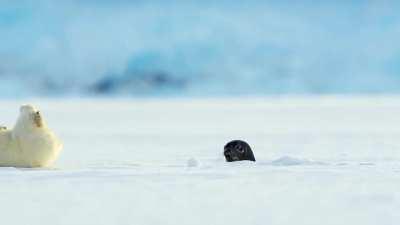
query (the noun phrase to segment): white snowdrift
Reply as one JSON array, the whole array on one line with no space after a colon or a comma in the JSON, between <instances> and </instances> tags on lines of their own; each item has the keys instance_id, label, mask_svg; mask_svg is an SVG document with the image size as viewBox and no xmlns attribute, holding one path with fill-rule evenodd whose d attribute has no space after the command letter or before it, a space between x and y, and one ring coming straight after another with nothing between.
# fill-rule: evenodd
<instances>
[{"instance_id":1,"label":"white snowdrift","mask_svg":"<svg viewBox=\"0 0 400 225\"><path fill-rule=\"evenodd\" d=\"M188 224L192 225L216 224L325 225L349 224L370 225L397 225L400 220L398 210L400 206L400 129L396 119L400 112L400 102L397 97L343 99L336 97L315 98L190 100L76 100L52 101L30 100L44 110L56 133L60 134L65 144L65 148L54 169L28 169L0 168L1 224L57 225L84 224L108 225L113 224ZM225 163L222 154L224 142L238 138L247 140L252 146L257 162L247 162ZM5 126L14 122L14 109L22 102L16 101L2 101L0 105L0 116Z\"/></svg>"}]
</instances>

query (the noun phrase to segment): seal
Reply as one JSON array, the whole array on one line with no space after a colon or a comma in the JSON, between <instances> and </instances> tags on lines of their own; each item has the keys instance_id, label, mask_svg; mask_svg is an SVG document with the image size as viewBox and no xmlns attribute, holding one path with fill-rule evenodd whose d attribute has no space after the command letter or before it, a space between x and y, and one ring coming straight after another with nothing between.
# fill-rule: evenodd
<instances>
[{"instance_id":1,"label":"seal","mask_svg":"<svg viewBox=\"0 0 400 225\"><path fill-rule=\"evenodd\" d=\"M21 167L46 167L51 166L58 157L62 149L62 143L48 127L40 111L38 111L33 105L22 105L20 108L20 113L16 123L12 130L4 127L0 127L0 166Z\"/></svg>"},{"instance_id":2,"label":"seal","mask_svg":"<svg viewBox=\"0 0 400 225\"><path fill-rule=\"evenodd\" d=\"M244 141L240 140L234 140L227 143L224 147L224 155L227 162L239 161L246 160L252 161L256 161L252 150L249 144Z\"/></svg>"}]
</instances>

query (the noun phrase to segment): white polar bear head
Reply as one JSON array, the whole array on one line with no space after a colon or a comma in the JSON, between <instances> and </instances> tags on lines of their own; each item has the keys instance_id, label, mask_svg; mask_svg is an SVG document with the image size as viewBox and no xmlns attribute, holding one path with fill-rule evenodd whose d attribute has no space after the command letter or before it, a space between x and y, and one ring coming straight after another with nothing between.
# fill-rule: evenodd
<instances>
[{"instance_id":1,"label":"white polar bear head","mask_svg":"<svg viewBox=\"0 0 400 225\"><path fill-rule=\"evenodd\" d=\"M44 120L40 112L34 106L30 105L22 105L20 108L20 114L14 129L18 130L23 129L27 131L31 131L43 128L47 128Z\"/></svg>"}]
</instances>

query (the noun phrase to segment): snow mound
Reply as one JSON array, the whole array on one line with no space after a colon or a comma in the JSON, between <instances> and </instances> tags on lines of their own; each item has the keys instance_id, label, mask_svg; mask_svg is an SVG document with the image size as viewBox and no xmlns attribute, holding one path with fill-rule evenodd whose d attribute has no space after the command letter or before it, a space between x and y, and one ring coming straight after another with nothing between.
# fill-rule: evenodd
<instances>
[{"instance_id":1,"label":"snow mound","mask_svg":"<svg viewBox=\"0 0 400 225\"><path fill-rule=\"evenodd\" d=\"M198 160L194 158L189 158L191 159L188 159L187 163L187 167L198 167L200 164Z\"/></svg>"},{"instance_id":2,"label":"snow mound","mask_svg":"<svg viewBox=\"0 0 400 225\"><path fill-rule=\"evenodd\" d=\"M307 159L297 158L288 156L284 156L272 161L270 164L276 166L287 166L304 165L325 165L325 163L311 160Z\"/></svg>"}]
</instances>

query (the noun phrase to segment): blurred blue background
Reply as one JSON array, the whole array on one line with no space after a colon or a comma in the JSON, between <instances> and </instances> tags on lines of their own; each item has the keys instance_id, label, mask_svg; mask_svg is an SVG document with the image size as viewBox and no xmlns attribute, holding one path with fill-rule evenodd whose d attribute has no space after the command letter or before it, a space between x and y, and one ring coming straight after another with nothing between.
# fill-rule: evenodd
<instances>
[{"instance_id":1,"label":"blurred blue background","mask_svg":"<svg viewBox=\"0 0 400 225\"><path fill-rule=\"evenodd\" d=\"M400 92L400 2L379 0L373 1L352 0L344 1L295 1L283 0L263 1L253 0L240 2L228 1L100 1L0 1L0 97L39 96L223 96L285 94L394 94Z\"/></svg>"}]
</instances>

